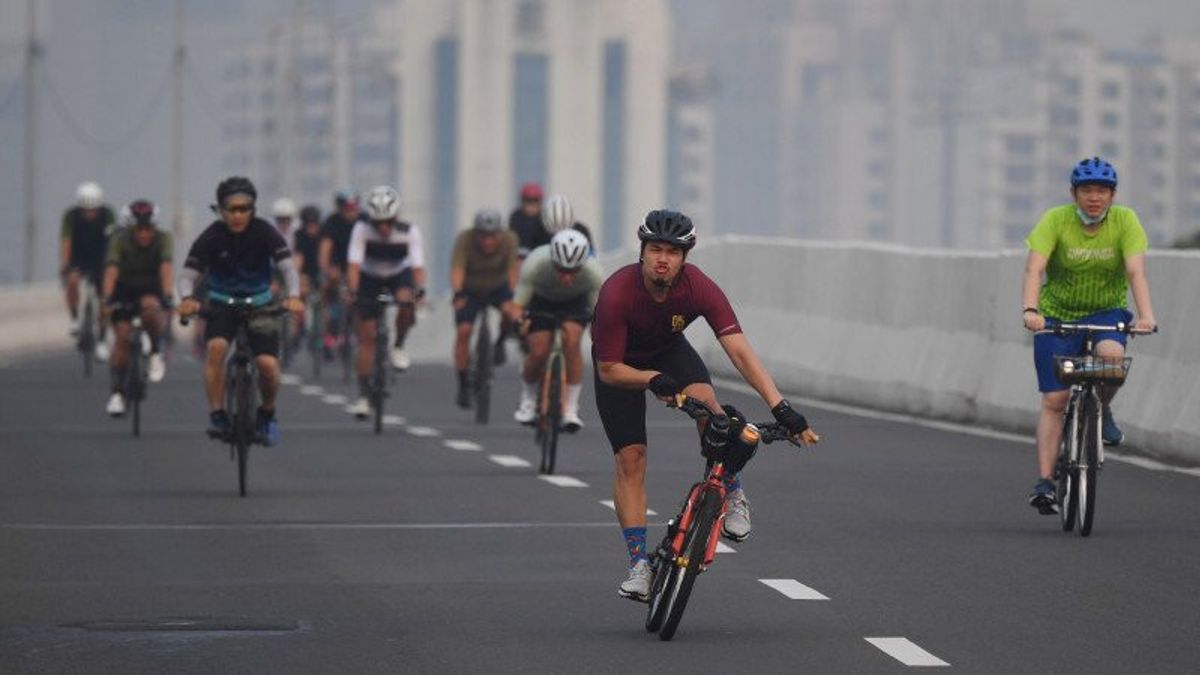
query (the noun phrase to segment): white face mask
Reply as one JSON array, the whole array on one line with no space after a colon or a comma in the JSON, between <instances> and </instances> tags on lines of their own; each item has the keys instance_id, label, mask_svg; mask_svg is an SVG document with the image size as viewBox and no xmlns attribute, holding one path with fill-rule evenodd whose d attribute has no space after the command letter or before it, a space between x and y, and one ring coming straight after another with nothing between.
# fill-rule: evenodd
<instances>
[{"instance_id":1,"label":"white face mask","mask_svg":"<svg viewBox=\"0 0 1200 675\"><path fill-rule=\"evenodd\" d=\"M1094 218L1090 217L1076 204L1076 212L1079 218L1087 225L1094 225L1099 223L1104 220L1108 212L1108 207L1099 216Z\"/></svg>"}]
</instances>

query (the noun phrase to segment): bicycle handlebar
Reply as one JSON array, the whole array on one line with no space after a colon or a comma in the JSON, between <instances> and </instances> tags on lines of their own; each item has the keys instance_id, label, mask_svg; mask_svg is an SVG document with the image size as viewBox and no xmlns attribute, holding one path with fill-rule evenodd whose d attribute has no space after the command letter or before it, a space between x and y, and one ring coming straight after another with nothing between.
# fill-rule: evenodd
<instances>
[{"instance_id":1,"label":"bicycle handlebar","mask_svg":"<svg viewBox=\"0 0 1200 675\"><path fill-rule=\"evenodd\" d=\"M256 306L248 304L223 304L219 306L237 311L242 314L247 314L251 312L256 312L269 317L283 316L290 311L283 307L265 308L262 306ZM208 320L213 318L216 314L211 307L199 310L194 316ZM183 326L189 326L192 317L188 316L180 316L180 324Z\"/></svg>"},{"instance_id":2,"label":"bicycle handlebar","mask_svg":"<svg viewBox=\"0 0 1200 675\"><path fill-rule=\"evenodd\" d=\"M723 412L718 413L702 401L693 397L681 393L676 395L674 402L668 402L668 407L677 408L692 418L697 420L707 417L725 416ZM759 431L760 443L769 444L779 441L785 441L797 447L803 447L803 445L795 440L789 430L776 421L752 423Z\"/></svg>"},{"instance_id":3,"label":"bicycle handlebar","mask_svg":"<svg viewBox=\"0 0 1200 675\"><path fill-rule=\"evenodd\" d=\"M1036 331L1037 334L1051 333L1061 336L1071 334L1082 333L1118 332L1130 335L1150 335L1158 332L1158 326L1151 330L1138 329L1132 324L1121 322L1111 325L1102 325L1065 322L1054 319L1046 319L1046 328L1040 331Z\"/></svg>"}]
</instances>

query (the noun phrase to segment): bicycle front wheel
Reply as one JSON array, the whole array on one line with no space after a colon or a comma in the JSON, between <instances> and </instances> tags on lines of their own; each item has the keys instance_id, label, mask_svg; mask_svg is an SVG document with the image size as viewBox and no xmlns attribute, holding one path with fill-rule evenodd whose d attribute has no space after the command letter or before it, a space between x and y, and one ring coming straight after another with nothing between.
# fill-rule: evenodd
<instances>
[{"instance_id":1,"label":"bicycle front wheel","mask_svg":"<svg viewBox=\"0 0 1200 675\"><path fill-rule=\"evenodd\" d=\"M475 406L475 421L479 424L488 424L490 413L490 392L492 384L492 349L490 333L486 311L484 311L480 320L475 349L475 376L474 380Z\"/></svg>"},{"instance_id":2,"label":"bicycle front wheel","mask_svg":"<svg viewBox=\"0 0 1200 675\"><path fill-rule=\"evenodd\" d=\"M667 597L667 607L663 624L659 631L660 640L667 641L672 639L681 620L696 578L700 572L707 552L707 547L721 507L720 495L712 490L706 490L697 509L696 516L685 537L684 556L676 559L675 565L680 571L673 575L663 592Z\"/></svg>"},{"instance_id":3,"label":"bicycle front wheel","mask_svg":"<svg viewBox=\"0 0 1200 675\"><path fill-rule=\"evenodd\" d=\"M253 405L253 383L249 371L240 367L236 380L236 416L234 420L235 447L237 456L239 496L245 497L247 493L247 487L248 455L250 450L251 440L256 432Z\"/></svg>"},{"instance_id":4,"label":"bicycle front wheel","mask_svg":"<svg viewBox=\"0 0 1200 675\"><path fill-rule=\"evenodd\" d=\"M1056 466L1057 482L1057 493L1062 531L1069 532L1073 530L1076 517L1078 501L1077 485L1078 459L1078 442L1079 438L1078 427L1079 416L1076 401L1072 400L1069 405L1064 423L1059 455Z\"/></svg>"},{"instance_id":5,"label":"bicycle front wheel","mask_svg":"<svg viewBox=\"0 0 1200 675\"><path fill-rule=\"evenodd\" d=\"M131 405L132 431L134 437L140 437L140 407L141 401L144 396L144 383L142 377L142 361L144 357L140 355L140 347L135 354L131 352L125 390L127 397ZM139 344L139 341L132 344Z\"/></svg>"},{"instance_id":6,"label":"bicycle front wheel","mask_svg":"<svg viewBox=\"0 0 1200 675\"><path fill-rule=\"evenodd\" d=\"M552 355L548 372L548 384L546 394L546 401L545 418L543 422L545 428L542 438L542 451L541 474L553 474L555 470L558 438L562 421L562 381L563 371L561 355Z\"/></svg>"},{"instance_id":7,"label":"bicycle front wheel","mask_svg":"<svg viewBox=\"0 0 1200 675\"><path fill-rule=\"evenodd\" d=\"M1101 440L1100 410L1096 397L1089 397L1085 403L1081 428L1080 460L1077 472L1078 488L1078 516L1079 534L1085 537L1090 535L1094 522L1098 472L1098 450Z\"/></svg>"}]
</instances>

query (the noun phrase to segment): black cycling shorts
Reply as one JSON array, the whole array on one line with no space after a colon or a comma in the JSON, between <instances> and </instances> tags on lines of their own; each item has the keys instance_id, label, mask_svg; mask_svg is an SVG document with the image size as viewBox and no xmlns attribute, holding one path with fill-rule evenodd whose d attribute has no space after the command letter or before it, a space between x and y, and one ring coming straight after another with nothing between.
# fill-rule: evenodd
<instances>
[{"instance_id":1,"label":"black cycling shorts","mask_svg":"<svg viewBox=\"0 0 1200 675\"><path fill-rule=\"evenodd\" d=\"M535 315L530 317L530 333L554 330L554 320L546 316L537 316L536 314L550 314L579 324L585 328L590 321L592 312L587 293L576 297L565 301L555 302L548 300L534 293L525 310Z\"/></svg>"},{"instance_id":2,"label":"black cycling shorts","mask_svg":"<svg viewBox=\"0 0 1200 675\"><path fill-rule=\"evenodd\" d=\"M278 357L280 349L281 316L268 314L277 308L273 302L261 308L262 312L250 314L247 323L247 333L250 349L255 356L268 355ZM232 347L238 329L239 312L219 305L209 305L209 315L205 323L205 343L216 338L222 338L228 341Z\"/></svg>"},{"instance_id":3,"label":"black cycling shorts","mask_svg":"<svg viewBox=\"0 0 1200 675\"><path fill-rule=\"evenodd\" d=\"M374 320L379 318L382 307L376 300L377 296L384 292L389 292L393 297L399 288L413 288L412 268L408 268L398 274L387 277L378 277L361 274L356 299L356 308L359 317L364 320Z\"/></svg>"},{"instance_id":4,"label":"black cycling shorts","mask_svg":"<svg viewBox=\"0 0 1200 675\"><path fill-rule=\"evenodd\" d=\"M161 305L163 298L160 286L133 286L122 284L118 282L114 290L112 300L122 306L114 308L111 319L114 323L129 321L136 315L140 314L142 299L147 296L151 296L158 300Z\"/></svg>"},{"instance_id":5,"label":"black cycling shorts","mask_svg":"<svg viewBox=\"0 0 1200 675\"><path fill-rule=\"evenodd\" d=\"M599 377L598 363L593 359L596 401L604 429L614 453L627 446L645 444L647 439L645 421L647 392L643 390L630 390L617 388L604 384ZM644 370L655 370L671 376L683 387L697 383L711 384L711 378L707 368L696 351L681 334L667 350L647 362L628 364L633 367Z\"/></svg>"},{"instance_id":6,"label":"black cycling shorts","mask_svg":"<svg viewBox=\"0 0 1200 675\"><path fill-rule=\"evenodd\" d=\"M478 295L467 292L465 306L460 310L456 310L454 314L455 324L473 323L479 311L488 305L498 308L513 298L513 291L506 284L486 294Z\"/></svg>"}]
</instances>

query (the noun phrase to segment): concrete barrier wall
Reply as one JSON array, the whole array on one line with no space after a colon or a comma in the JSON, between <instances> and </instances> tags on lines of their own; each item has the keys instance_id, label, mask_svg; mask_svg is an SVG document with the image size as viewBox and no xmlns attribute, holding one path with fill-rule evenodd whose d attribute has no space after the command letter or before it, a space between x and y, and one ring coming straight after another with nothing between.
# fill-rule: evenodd
<instances>
[{"instance_id":1,"label":"concrete barrier wall","mask_svg":"<svg viewBox=\"0 0 1200 675\"><path fill-rule=\"evenodd\" d=\"M690 258L723 286L732 301L752 342L784 388L804 395L892 411L1032 433L1039 399L1032 361L1032 339L1022 326L1019 298L1025 252L964 252L921 250L863 244L817 243L729 236L697 248ZM1200 464L1200 317L1194 300L1200 279L1200 254L1164 251L1150 254L1148 273L1161 334L1133 341L1131 377L1113 406L1131 444L1141 451L1177 461ZM733 375L733 369L702 321L688 331L716 372Z\"/></svg>"},{"instance_id":2,"label":"concrete barrier wall","mask_svg":"<svg viewBox=\"0 0 1200 675\"><path fill-rule=\"evenodd\" d=\"M1032 433L1038 402L1030 336L1021 326L1020 295L1024 251L961 252L863 244L820 243L726 235L698 247L690 258L725 288L753 344L783 388L802 395L899 412ZM1147 266L1161 334L1133 341L1131 352L1135 359L1130 378L1114 407L1131 444L1143 453L1200 465L1200 304L1195 300L1200 284L1200 253L1153 251ZM0 363L33 352L70 348L60 290L50 285L0 290ZM448 362L453 331L448 296L431 301L409 339L409 351L420 361ZM735 374L703 320L690 327L688 334L718 374ZM609 272L637 258L632 251L603 256L601 263Z\"/></svg>"}]
</instances>

